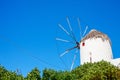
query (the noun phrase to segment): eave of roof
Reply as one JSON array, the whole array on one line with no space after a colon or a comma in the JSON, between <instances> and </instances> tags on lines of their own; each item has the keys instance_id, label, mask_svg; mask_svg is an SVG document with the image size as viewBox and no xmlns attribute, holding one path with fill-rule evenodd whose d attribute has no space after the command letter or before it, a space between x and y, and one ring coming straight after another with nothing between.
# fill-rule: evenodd
<instances>
[{"instance_id":1,"label":"eave of roof","mask_svg":"<svg viewBox=\"0 0 120 80\"><path fill-rule=\"evenodd\" d=\"M110 38L105 34L101 32L94 29L93 29L83 38L82 38L81 42L83 42L88 39L97 38L101 38L102 40L103 41L108 40L111 45L111 43Z\"/></svg>"}]
</instances>

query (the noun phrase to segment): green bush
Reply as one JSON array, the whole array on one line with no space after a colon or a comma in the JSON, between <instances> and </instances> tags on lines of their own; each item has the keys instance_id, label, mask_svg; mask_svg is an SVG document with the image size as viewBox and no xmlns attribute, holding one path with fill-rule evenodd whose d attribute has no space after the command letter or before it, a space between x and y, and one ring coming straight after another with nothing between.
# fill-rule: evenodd
<instances>
[{"instance_id":1,"label":"green bush","mask_svg":"<svg viewBox=\"0 0 120 80\"><path fill-rule=\"evenodd\" d=\"M91 63L86 63L76 68L70 72L71 71L56 71L52 69L45 69L41 72L43 72L41 77L40 75L40 71L36 68L32 69L31 72L30 71L26 77L23 77L22 75L15 72L9 71L2 66L0 64L0 80L120 80L120 69L117 67L116 67L108 62L104 61L99 61L101 62Z\"/></svg>"}]
</instances>

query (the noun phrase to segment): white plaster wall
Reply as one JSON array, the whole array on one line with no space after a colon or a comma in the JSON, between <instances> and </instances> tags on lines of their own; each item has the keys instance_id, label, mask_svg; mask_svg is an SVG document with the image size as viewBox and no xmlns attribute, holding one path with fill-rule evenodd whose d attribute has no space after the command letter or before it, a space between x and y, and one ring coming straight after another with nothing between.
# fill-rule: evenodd
<instances>
[{"instance_id":1,"label":"white plaster wall","mask_svg":"<svg viewBox=\"0 0 120 80\"><path fill-rule=\"evenodd\" d=\"M84 41L85 45L86 46L82 46L82 44L83 42L80 43L80 58L81 64L83 64L87 62L90 62L90 56L92 60L92 62L102 61L100 60L110 61L113 57L112 53L111 46L108 40L103 41L101 38L91 38L93 39L88 39ZM91 56L90 54L91 52Z\"/></svg>"},{"instance_id":2,"label":"white plaster wall","mask_svg":"<svg viewBox=\"0 0 120 80\"><path fill-rule=\"evenodd\" d=\"M109 62L112 64L119 67L120 69L120 58L116 58L118 59L113 59Z\"/></svg>"}]
</instances>

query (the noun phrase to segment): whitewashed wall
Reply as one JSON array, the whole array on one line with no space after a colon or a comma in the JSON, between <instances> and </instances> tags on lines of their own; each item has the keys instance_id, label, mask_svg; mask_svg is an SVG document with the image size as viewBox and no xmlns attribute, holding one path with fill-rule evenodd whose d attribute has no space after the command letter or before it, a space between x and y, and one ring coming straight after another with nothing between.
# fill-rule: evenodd
<instances>
[{"instance_id":1,"label":"whitewashed wall","mask_svg":"<svg viewBox=\"0 0 120 80\"><path fill-rule=\"evenodd\" d=\"M80 43L80 58L81 64L83 64L87 62L91 62L89 61L95 62L103 60L107 61L111 61L112 58L113 60L112 49L111 51L111 46L108 40L104 40L104 41L100 38L91 38L93 39L88 39L83 42ZM84 42L84 47L83 45Z\"/></svg>"}]
</instances>

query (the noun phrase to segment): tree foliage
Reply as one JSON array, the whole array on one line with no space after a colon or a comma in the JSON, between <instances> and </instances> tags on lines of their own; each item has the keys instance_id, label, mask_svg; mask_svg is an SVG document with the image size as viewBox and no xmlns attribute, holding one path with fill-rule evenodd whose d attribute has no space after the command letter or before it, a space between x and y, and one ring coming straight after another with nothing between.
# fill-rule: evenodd
<instances>
[{"instance_id":1,"label":"tree foliage","mask_svg":"<svg viewBox=\"0 0 120 80\"><path fill-rule=\"evenodd\" d=\"M120 76L119 72L120 74L120 69L117 67L116 67L108 62L104 61L99 61L101 62L93 63L87 63L78 67L71 72L74 74L76 74L77 79L84 80L120 80Z\"/></svg>"},{"instance_id":2,"label":"tree foliage","mask_svg":"<svg viewBox=\"0 0 120 80\"><path fill-rule=\"evenodd\" d=\"M0 80L24 80L24 77L21 75L19 75L15 72L10 71L6 70L3 66L0 65Z\"/></svg>"},{"instance_id":3,"label":"tree foliage","mask_svg":"<svg viewBox=\"0 0 120 80\"><path fill-rule=\"evenodd\" d=\"M29 73L28 74L26 79L29 80L41 80L40 73L40 71L36 68L35 68Z\"/></svg>"},{"instance_id":4,"label":"tree foliage","mask_svg":"<svg viewBox=\"0 0 120 80\"><path fill-rule=\"evenodd\" d=\"M78 67L71 71L58 71L51 69L45 69L41 72L43 72L41 75L43 76L40 76L40 70L39 72L38 68L35 68L31 70L26 77L22 77L24 76L20 74L18 74L15 72L9 71L2 66L0 66L0 80L120 80L120 69L117 67L116 67L108 62L104 61L99 61L101 62L91 63L85 63L85 64Z\"/></svg>"}]
</instances>

